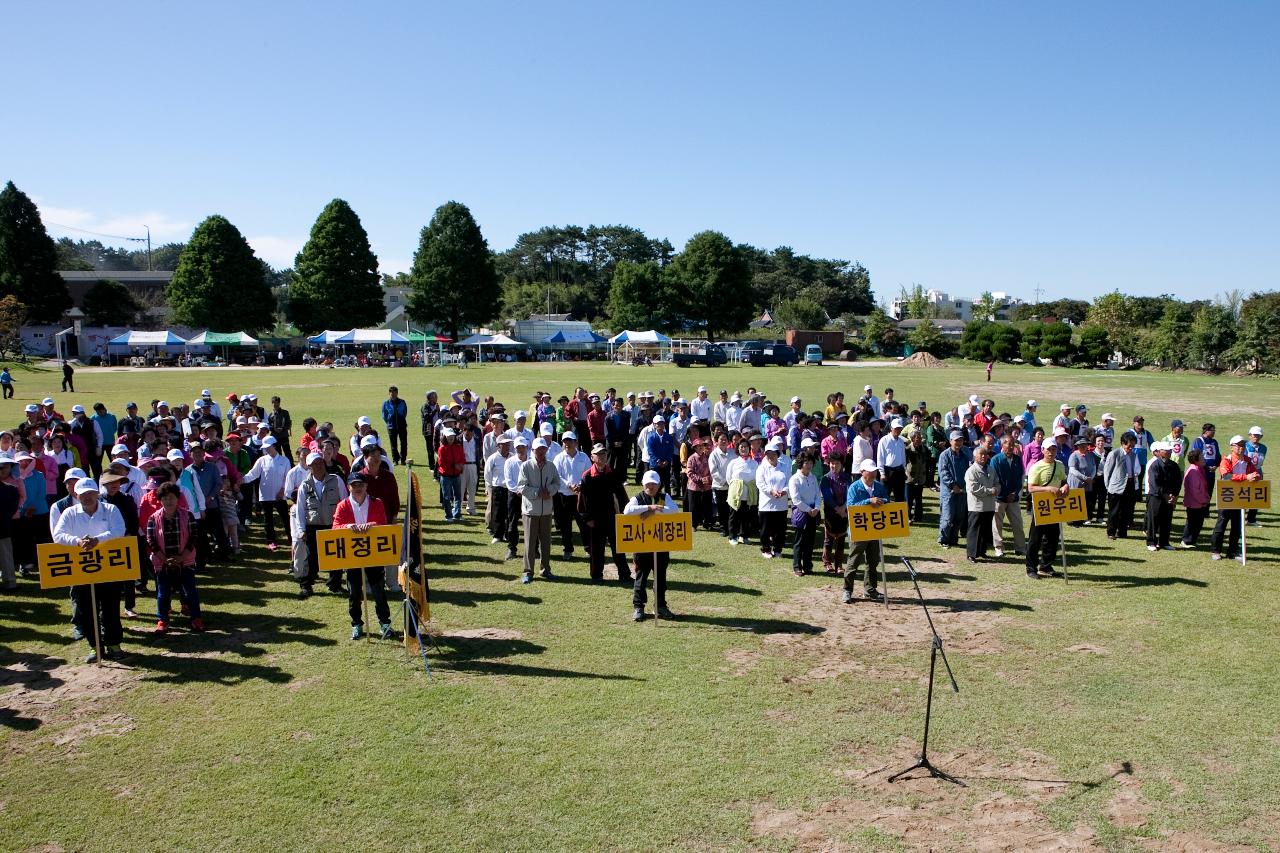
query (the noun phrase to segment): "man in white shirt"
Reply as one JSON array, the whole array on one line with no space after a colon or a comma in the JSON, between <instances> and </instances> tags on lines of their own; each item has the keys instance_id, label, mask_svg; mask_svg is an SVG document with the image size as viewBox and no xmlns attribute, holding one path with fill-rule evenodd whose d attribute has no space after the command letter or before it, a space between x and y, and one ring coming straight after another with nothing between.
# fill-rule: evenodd
<instances>
[{"instance_id":1,"label":"man in white shirt","mask_svg":"<svg viewBox=\"0 0 1280 853\"><path fill-rule=\"evenodd\" d=\"M554 434L555 430L554 425L550 422L545 422L541 424L539 431L539 437L547 443L547 460L554 463L555 460L563 450L562 445L554 440Z\"/></svg>"},{"instance_id":2,"label":"man in white shirt","mask_svg":"<svg viewBox=\"0 0 1280 853\"><path fill-rule=\"evenodd\" d=\"M874 394L873 386L867 384L864 388L863 399L867 401L876 417L880 417L880 410L881 406L880 401Z\"/></svg>"},{"instance_id":3,"label":"man in white shirt","mask_svg":"<svg viewBox=\"0 0 1280 853\"><path fill-rule=\"evenodd\" d=\"M258 482L259 502L265 516L266 548L273 552L278 548L275 533L275 515L278 514L284 529L288 530L289 524L285 485L290 471L290 465L279 451L277 439L269 435L263 441L264 454L258 458L244 478L245 483Z\"/></svg>"},{"instance_id":4,"label":"man in white shirt","mask_svg":"<svg viewBox=\"0 0 1280 853\"><path fill-rule=\"evenodd\" d=\"M719 393L719 398L714 404L712 408L712 420L715 422L725 423L729 404L729 399L727 389L722 389Z\"/></svg>"},{"instance_id":5,"label":"man in white shirt","mask_svg":"<svg viewBox=\"0 0 1280 853\"><path fill-rule=\"evenodd\" d=\"M802 398L799 396L793 396L790 401L790 409L783 418L787 428L787 434L790 435L790 431L795 427L797 417L805 414L802 409Z\"/></svg>"},{"instance_id":6,"label":"man in white shirt","mask_svg":"<svg viewBox=\"0 0 1280 853\"><path fill-rule=\"evenodd\" d=\"M755 432L761 431L763 397L758 394L753 394L749 400L749 405L743 410L741 420L739 425L741 430L750 429Z\"/></svg>"},{"instance_id":7,"label":"man in white shirt","mask_svg":"<svg viewBox=\"0 0 1280 853\"><path fill-rule=\"evenodd\" d=\"M522 410L517 410L514 415L515 419L515 425L506 431L506 435L514 440L523 437L526 442L526 447L532 444L535 439L534 433L530 429L526 428L527 418L526 412Z\"/></svg>"},{"instance_id":8,"label":"man in white shirt","mask_svg":"<svg viewBox=\"0 0 1280 853\"><path fill-rule=\"evenodd\" d=\"M547 461L547 443L540 438L533 445L533 459L526 460L520 468L516 489L521 498L525 552L522 583L532 583L535 559L541 565L540 577L549 580L553 577L550 567L551 530L554 512L554 497L559 491L559 476L553 463Z\"/></svg>"},{"instance_id":9,"label":"man in white shirt","mask_svg":"<svg viewBox=\"0 0 1280 853\"><path fill-rule=\"evenodd\" d=\"M505 466L510 454L512 440L503 434L495 439L495 452L485 459L484 479L486 490L486 503L485 522L491 536L491 544L496 544L505 537L506 527L506 513L508 493L506 482Z\"/></svg>"},{"instance_id":10,"label":"man in white shirt","mask_svg":"<svg viewBox=\"0 0 1280 853\"><path fill-rule=\"evenodd\" d=\"M79 547L84 551L92 551L99 543L122 537L125 533L124 519L115 507L101 500L97 483L88 477L77 481L75 492L78 502L62 513L51 537L56 544ZM98 659L98 638L94 636L94 620L93 605L96 598L103 656L108 659L121 657L120 645L123 635L120 619L120 603L122 588L120 581L92 585L72 586L71 593L74 600L73 617L76 627L89 643L91 651L85 663L95 663Z\"/></svg>"},{"instance_id":11,"label":"man in white shirt","mask_svg":"<svg viewBox=\"0 0 1280 853\"><path fill-rule=\"evenodd\" d=\"M695 399L690 402L690 412L695 422L704 422L709 424L713 413L713 403L709 398L706 386L699 386Z\"/></svg>"},{"instance_id":12,"label":"man in white shirt","mask_svg":"<svg viewBox=\"0 0 1280 853\"><path fill-rule=\"evenodd\" d=\"M588 534L584 518L577 512L578 496L584 474L592 466L588 455L579 451L576 432L566 432L562 437L564 450L555 457L554 463L560 482L559 490L553 499L553 509L556 528L560 534L563 546L563 554L566 559L573 556L573 523L577 524L585 552L589 551Z\"/></svg>"},{"instance_id":13,"label":"man in white shirt","mask_svg":"<svg viewBox=\"0 0 1280 853\"><path fill-rule=\"evenodd\" d=\"M506 528L504 537L508 545L508 551L505 560L517 559L517 544L519 540L522 511L521 497L518 490L520 474L523 465L529 458L529 442L523 437L518 437L513 440L514 453L506 460L504 467L504 476L507 492Z\"/></svg>"},{"instance_id":14,"label":"man in white shirt","mask_svg":"<svg viewBox=\"0 0 1280 853\"><path fill-rule=\"evenodd\" d=\"M743 412L741 395L735 392L730 400L724 419L727 428L730 432L741 431L742 427L742 418Z\"/></svg>"},{"instance_id":15,"label":"man in white shirt","mask_svg":"<svg viewBox=\"0 0 1280 853\"><path fill-rule=\"evenodd\" d=\"M881 437L876 448L876 462L881 478L892 501L901 502L906 500L906 448L901 436L904 426L903 420L896 416L890 423L890 433Z\"/></svg>"}]
</instances>

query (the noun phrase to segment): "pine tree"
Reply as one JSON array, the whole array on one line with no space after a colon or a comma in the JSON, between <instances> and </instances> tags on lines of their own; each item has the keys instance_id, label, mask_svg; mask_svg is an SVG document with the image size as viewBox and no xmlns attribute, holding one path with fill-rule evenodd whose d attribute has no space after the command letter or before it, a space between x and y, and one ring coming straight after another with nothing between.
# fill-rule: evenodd
<instances>
[{"instance_id":1,"label":"pine tree","mask_svg":"<svg viewBox=\"0 0 1280 853\"><path fill-rule=\"evenodd\" d=\"M497 312L501 295L492 255L478 225L467 206L452 200L438 208L429 224L422 230L419 247L415 255L411 273L413 290L407 311L413 319L436 326L456 340L460 330L488 322Z\"/></svg>"},{"instance_id":2,"label":"pine tree","mask_svg":"<svg viewBox=\"0 0 1280 853\"><path fill-rule=\"evenodd\" d=\"M312 333L323 330L379 326L387 319L376 259L372 251L367 234L359 218L344 199L334 199L321 212L311 230L309 240L295 259L294 276L289 295L293 322L304 332Z\"/></svg>"},{"instance_id":3,"label":"pine tree","mask_svg":"<svg viewBox=\"0 0 1280 853\"><path fill-rule=\"evenodd\" d=\"M166 289L166 296L175 322L219 332L245 331L254 333L274 325L275 300L267 283L262 264L238 229L224 217L214 214L198 225L180 256L172 279Z\"/></svg>"},{"instance_id":4,"label":"pine tree","mask_svg":"<svg viewBox=\"0 0 1280 853\"><path fill-rule=\"evenodd\" d=\"M703 327L707 339L714 340L716 331L737 331L747 327L755 313L756 306L751 284L751 272L746 257L723 234L713 231L705 231L694 235L683 249L664 270L679 301L680 313L694 325Z\"/></svg>"},{"instance_id":5,"label":"pine tree","mask_svg":"<svg viewBox=\"0 0 1280 853\"><path fill-rule=\"evenodd\" d=\"M28 320L32 322L56 322L73 303L66 285L57 271L58 254L56 245L46 232L35 204L10 181L0 193L0 296L13 295L26 309Z\"/></svg>"}]
</instances>

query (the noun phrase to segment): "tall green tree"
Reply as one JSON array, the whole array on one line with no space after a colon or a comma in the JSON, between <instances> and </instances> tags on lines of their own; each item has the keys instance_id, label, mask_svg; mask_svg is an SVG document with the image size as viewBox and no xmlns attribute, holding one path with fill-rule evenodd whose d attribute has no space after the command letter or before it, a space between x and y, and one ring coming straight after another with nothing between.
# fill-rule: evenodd
<instances>
[{"instance_id":1,"label":"tall green tree","mask_svg":"<svg viewBox=\"0 0 1280 853\"><path fill-rule=\"evenodd\" d=\"M1068 364L1075 352L1075 348L1072 342L1072 329L1064 323L1055 323L1043 324L1041 331L1040 349L1039 354L1041 359L1055 364Z\"/></svg>"},{"instance_id":2,"label":"tall green tree","mask_svg":"<svg viewBox=\"0 0 1280 853\"><path fill-rule=\"evenodd\" d=\"M88 289L83 299L83 308L89 325L131 325L140 306L127 286L116 280L103 279L96 282Z\"/></svg>"},{"instance_id":3,"label":"tall green tree","mask_svg":"<svg viewBox=\"0 0 1280 853\"><path fill-rule=\"evenodd\" d=\"M992 321L996 319L995 315L999 306L997 301L990 291L984 291L976 302L972 305L972 318Z\"/></svg>"},{"instance_id":4,"label":"tall green tree","mask_svg":"<svg viewBox=\"0 0 1280 853\"><path fill-rule=\"evenodd\" d=\"M501 294L492 255L478 225L467 206L451 200L439 207L428 225L422 230L419 247L415 255L411 272L413 290L408 307L410 317L443 330L457 341L459 330L489 322L498 311Z\"/></svg>"},{"instance_id":5,"label":"tall green tree","mask_svg":"<svg viewBox=\"0 0 1280 853\"><path fill-rule=\"evenodd\" d=\"M1029 365L1040 365L1040 349L1042 341L1042 333L1046 324L1035 322L1023 329L1019 353L1022 360Z\"/></svg>"},{"instance_id":6,"label":"tall green tree","mask_svg":"<svg viewBox=\"0 0 1280 853\"><path fill-rule=\"evenodd\" d=\"M58 249L44 228L37 206L10 181L0 193L0 297L12 295L25 307L28 320L32 322L56 322L73 303L66 284L58 273Z\"/></svg>"},{"instance_id":7,"label":"tall green tree","mask_svg":"<svg viewBox=\"0 0 1280 853\"><path fill-rule=\"evenodd\" d=\"M1184 367L1187 363L1188 341L1191 325L1191 312L1185 304L1177 300L1169 299L1166 303L1162 314L1146 340L1144 360L1152 364L1168 368Z\"/></svg>"},{"instance_id":8,"label":"tall green tree","mask_svg":"<svg viewBox=\"0 0 1280 853\"><path fill-rule=\"evenodd\" d=\"M1256 372L1275 370L1280 364L1280 292L1255 293L1243 301L1240 312L1240 330L1235 344L1228 354L1229 363Z\"/></svg>"},{"instance_id":9,"label":"tall green tree","mask_svg":"<svg viewBox=\"0 0 1280 853\"><path fill-rule=\"evenodd\" d=\"M289 302L293 321L302 332L314 333L326 329L379 326L387 319L376 257L371 249L368 236L359 218L346 201L335 198L322 210L312 228L307 242L296 257Z\"/></svg>"},{"instance_id":10,"label":"tall green tree","mask_svg":"<svg viewBox=\"0 0 1280 853\"><path fill-rule=\"evenodd\" d=\"M751 295L749 267L742 253L721 232L705 231L694 235L664 271L672 285L683 319L689 324L703 329L707 338L714 341L716 331L732 332L746 328L756 313Z\"/></svg>"},{"instance_id":11,"label":"tall green tree","mask_svg":"<svg viewBox=\"0 0 1280 853\"><path fill-rule=\"evenodd\" d=\"M1091 367L1108 362L1113 352L1106 329L1097 325L1086 325L1081 330L1077 352L1079 363L1083 366Z\"/></svg>"},{"instance_id":12,"label":"tall green tree","mask_svg":"<svg viewBox=\"0 0 1280 853\"><path fill-rule=\"evenodd\" d=\"M880 306L875 306L868 316L862 331L863 336L867 343L878 352L888 354L895 352L901 341L901 334L897 324Z\"/></svg>"},{"instance_id":13,"label":"tall green tree","mask_svg":"<svg viewBox=\"0 0 1280 853\"><path fill-rule=\"evenodd\" d=\"M926 317L907 335L907 342L916 351L928 352L936 356L941 354L945 346L945 343L939 328L930 318Z\"/></svg>"},{"instance_id":14,"label":"tall green tree","mask_svg":"<svg viewBox=\"0 0 1280 853\"><path fill-rule=\"evenodd\" d=\"M1087 322L1105 328L1112 344L1122 355L1131 357L1138 354L1137 338L1135 332L1133 298L1116 291L1096 298L1090 307L1087 316Z\"/></svg>"},{"instance_id":15,"label":"tall green tree","mask_svg":"<svg viewBox=\"0 0 1280 853\"><path fill-rule=\"evenodd\" d=\"M239 230L223 216L213 214L198 225L181 254L172 278L165 290L174 322L219 332L246 331L251 334L274 326L275 302L261 263Z\"/></svg>"},{"instance_id":16,"label":"tall green tree","mask_svg":"<svg viewBox=\"0 0 1280 853\"><path fill-rule=\"evenodd\" d=\"M1217 370L1228 350L1235 344L1237 331L1235 318L1228 308L1218 305L1205 305L1197 312L1190 326L1188 344L1189 363L1194 366L1201 365L1210 370Z\"/></svg>"},{"instance_id":17,"label":"tall green tree","mask_svg":"<svg viewBox=\"0 0 1280 853\"><path fill-rule=\"evenodd\" d=\"M936 317L937 313L936 305L930 301L924 288L921 284L915 282L909 292L905 287L901 288L902 308L902 319L931 319Z\"/></svg>"},{"instance_id":18,"label":"tall green tree","mask_svg":"<svg viewBox=\"0 0 1280 853\"><path fill-rule=\"evenodd\" d=\"M653 261L637 263L622 260L614 269L608 304L612 330L616 333L627 329L642 330L670 328L672 316L671 296L669 286L658 264Z\"/></svg>"},{"instance_id":19,"label":"tall green tree","mask_svg":"<svg viewBox=\"0 0 1280 853\"><path fill-rule=\"evenodd\" d=\"M775 327L790 329L819 330L826 328L828 320L826 313L818 303L806 297L783 300L772 314Z\"/></svg>"}]
</instances>

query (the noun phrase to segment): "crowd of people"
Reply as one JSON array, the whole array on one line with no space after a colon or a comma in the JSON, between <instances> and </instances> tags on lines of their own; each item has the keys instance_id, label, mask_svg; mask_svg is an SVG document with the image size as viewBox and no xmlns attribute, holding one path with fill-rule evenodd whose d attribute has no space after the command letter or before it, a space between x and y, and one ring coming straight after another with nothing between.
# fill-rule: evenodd
<instances>
[{"instance_id":1,"label":"crowd of people","mask_svg":"<svg viewBox=\"0 0 1280 853\"><path fill-rule=\"evenodd\" d=\"M690 513L694 530L719 534L732 546L757 546L763 560L789 556L794 573L843 575L843 602L852 602L859 575L864 599L881 601L879 542L848 543L848 507L903 502L913 524L924 522L926 498L938 494L938 544L947 549L964 541L967 560L1001 559L1011 550L1031 580L1054 576L1060 526L1024 524L1033 493L1084 490L1088 517L1079 526L1098 525L1114 541L1144 529L1147 550L1172 549L1174 511L1181 501L1186 516L1177 547L1199 546L1217 480L1260 480L1267 450L1257 425L1219 445L1213 423L1191 436L1177 418L1158 440L1138 414L1122 429L1111 412L1090 423L1087 406L1065 404L1050 418L1030 399L1018 414L998 413L995 400L972 395L955 406L906 405L887 387L880 398L869 384L851 406L839 391L814 408L795 395L783 407L758 391L628 392L575 388L572 395L535 391L521 409L464 388L443 396L428 390L417 414L446 526L482 514L492 545L505 545L507 560L522 560L521 583L551 578L556 540L565 560L582 547L592 582L604 582L607 559L631 593L634 620L645 620L649 576L653 577L656 614L675 619L665 597L668 554L622 554L614 537L616 514ZM121 613L136 618L139 598L155 580L157 635L171 631L171 600L175 595L192 631L204 630L196 579L210 563L235 560L248 525L262 523L268 552L288 546L289 567L304 599L320 579L316 534L324 529L396 523L402 505L394 468L408 461L409 404L392 385L380 410L380 428L362 415L344 440L335 424L305 416L298 431L278 395L265 410L255 394L231 394L220 404L206 388L190 406L153 399L145 411L130 401L120 417L101 402L60 413L53 398L27 406L24 422L0 433L0 569L6 589L35 574L37 544L50 541L87 548L120 535L137 538L148 569L137 582L97 591L104 654L120 655ZM353 639L363 636L362 605L366 587L372 594L381 637L394 637L386 595L393 571L328 572L326 589L348 597ZM1213 560L1238 556L1242 514L1220 511L1208 542ZM92 640L90 601L82 588L72 588L73 636Z\"/></svg>"}]
</instances>

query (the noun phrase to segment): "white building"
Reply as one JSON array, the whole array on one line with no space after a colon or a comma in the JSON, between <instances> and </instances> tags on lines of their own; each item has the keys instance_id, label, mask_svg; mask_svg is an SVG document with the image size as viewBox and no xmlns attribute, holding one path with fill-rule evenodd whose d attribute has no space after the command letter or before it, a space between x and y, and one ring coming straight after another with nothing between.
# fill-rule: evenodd
<instances>
[{"instance_id":1,"label":"white building","mask_svg":"<svg viewBox=\"0 0 1280 853\"><path fill-rule=\"evenodd\" d=\"M928 302L932 306L934 317L945 319L958 319L966 323L973 319L973 309L976 299L965 297L953 298L945 292L930 288L924 294ZM996 305L995 320L1008 320L1010 311L1013 307L1022 304L1022 300L1011 297L1007 292L1000 291L991 293ZM890 303L889 314L896 320L904 319L907 298L900 294Z\"/></svg>"}]
</instances>

